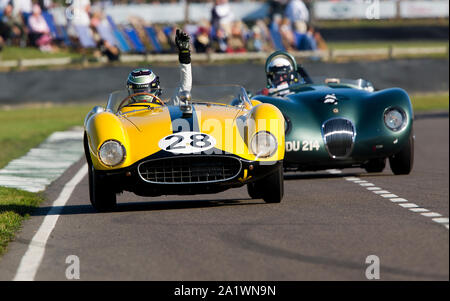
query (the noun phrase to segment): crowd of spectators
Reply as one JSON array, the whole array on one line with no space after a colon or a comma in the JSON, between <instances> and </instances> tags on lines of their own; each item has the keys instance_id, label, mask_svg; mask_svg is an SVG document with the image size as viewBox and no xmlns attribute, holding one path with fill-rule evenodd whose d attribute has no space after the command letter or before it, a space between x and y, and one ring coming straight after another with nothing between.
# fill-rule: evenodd
<instances>
[{"instance_id":1,"label":"crowd of spectators","mask_svg":"<svg viewBox=\"0 0 450 301\"><path fill-rule=\"evenodd\" d=\"M52 4L51 0L41 0L37 1L27 0L0 0L0 51L4 45L10 45L22 47L30 46L37 47L43 51L53 51L52 38L50 34L50 30L47 23L42 15L42 11L47 11Z\"/></svg>"},{"instance_id":2,"label":"crowd of spectators","mask_svg":"<svg viewBox=\"0 0 450 301\"><path fill-rule=\"evenodd\" d=\"M198 25L198 30L194 34L195 38L194 45L196 52L224 52L228 53L252 51L269 51L275 49L298 50L310 50L325 49L326 45L319 32L310 25L309 10L302 0L275 0L269 1L270 5L270 13L268 17L249 24L235 18L229 4L229 0L215 0L211 13L211 17L210 22L204 22Z\"/></svg>"},{"instance_id":3,"label":"crowd of spectators","mask_svg":"<svg viewBox=\"0 0 450 301\"><path fill-rule=\"evenodd\" d=\"M229 2L239 2L239 0L194 0L193 2L213 2L210 16L195 24L184 24L184 29L192 36L192 45L195 52L200 53L209 53L213 52L230 53L269 51L276 49L295 50L313 50L326 48L326 44L318 32L310 25L309 0L305 0L307 5L301 0L269 0L269 15L263 19L246 22L235 17ZM57 39L49 27L48 20L43 16L49 9L59 5L66 5L60 0L0 0L0 50L5 45L24 47L35 47L46 52L52 52L66 46ZM110 41L104 40L98 30L100 24L105 21L106 17L103 12L102 7L96 0L71 0L72 8L77 11L76 18L67 17L67 35L69 39L76 40L71 46L81 51L85 48L89 48L96 55L105 55L110 60L117 60L120 54L119 47ZM174 51L173 38L176 25L153 25L155 29L156 37L162 45L166 46L162 52L169 52ZM107 0L108 5L179 2L179 0ZM147 21L140 18L130 18L130 24L137 32L140 37L145 37L144 27ZM170 31L166 29L172 27Z\"/></svg>"}]
</instances>

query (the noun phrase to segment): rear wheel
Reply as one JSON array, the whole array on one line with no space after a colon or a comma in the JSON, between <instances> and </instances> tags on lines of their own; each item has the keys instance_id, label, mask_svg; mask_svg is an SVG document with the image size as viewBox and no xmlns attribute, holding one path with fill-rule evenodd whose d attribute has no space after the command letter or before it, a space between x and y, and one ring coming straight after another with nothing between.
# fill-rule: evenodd
<instances>
[{"instance_id":1,"label":"rear wheel","mask_svg":"<svg viewBox=\"0 0 450 301\"><path fill-rule=\"evenodd\" d=\"M413 167L414 159L414 139L412 134L408 140L408 142L400 152L390 157L389 161L391 169L395 175L405 175L410 173Z\"/></svg>"},{"instance_id":2,"label":"rear wheel","mask_svg":"<svg viewBox=\"0 0 450 301\"><path fill-rule=\"evenodd\" d=\"M116 193L108 185L107 181L99 176L97 172L92 165L89 168L89 186L90 200L92 205L97 211L101 212L105 212L113 210L116 206L117 202L116 197Z\"/></svg>"},{"instance_id":3,"label":"rear wheel","mask_svg":"<svg viewBox=\"0 0 450 301\"><path fill-rule=\"evenodd\" d=\"M364 165L364 169L369 173L375 173L382 172L384 169L386 165L386 158L382 158L380 159L373 159L368 162Z\"/></svg>"},{"instance_id":4,"label":"rear wheel","mask_svg":"<svg viewBox=\"0 0 450 301\"><path fill-rule=\"evenodd\" d=\"M268 176L255 182L247 184L247 189L250 196L254 199L258 198L262 198L267 203L280 203L283 197L284 193L284 188L283 167L284 166L280 165L275 172Z\"/></svg>"}]
</instances>

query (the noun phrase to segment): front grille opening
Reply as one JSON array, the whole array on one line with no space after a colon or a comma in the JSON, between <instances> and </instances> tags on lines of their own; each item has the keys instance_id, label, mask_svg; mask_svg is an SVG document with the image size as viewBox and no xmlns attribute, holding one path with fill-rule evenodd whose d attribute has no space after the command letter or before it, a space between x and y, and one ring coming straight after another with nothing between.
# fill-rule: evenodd
<instances>
[{"instance_id":1,"label":"front grille opening","mask_svg":"<svg viewBox=\"0 0 450 301\"><path fill-rule=\"evenodd\" d=\"M178 157L148 161L141 164L138 169L140 176L146 181L154 183L205 183L223 181L231 179L239 174L241 168L241 164L239 160L231 157L215 156L197 156L195 157Z\"/></svg>"},{"instance_id":2,"label":"front grille opening","mask_svg":"<svg viewBox=\"0 0 450 301\"><path fill-rule=\"evenodd\" d=\"M322 128L323 137L326 144L327 149L329 153L332 158L344 158L349 156L353 148L354 140L356 133L352 122L346 119L342 118L337 118L326 121L323 125Z\"/></svg>"}]
</instances>

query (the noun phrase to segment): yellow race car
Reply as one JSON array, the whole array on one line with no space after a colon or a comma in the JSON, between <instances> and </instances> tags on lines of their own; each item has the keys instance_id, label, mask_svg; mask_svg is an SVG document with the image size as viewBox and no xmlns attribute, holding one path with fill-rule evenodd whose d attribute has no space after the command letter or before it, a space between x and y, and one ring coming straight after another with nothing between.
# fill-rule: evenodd
<instances>
[{"instance_id":1,"label":"yellow race car","mask_svg":"<svg viewBox=\"0 0 450 301\"><path fill-rule=\"evenodd\" d=\"M118 91L111 94L106 107L95 107L85 118L84 150L89 167L89 188L91 204L99 211L110 211L117 205L116 194L128 190L140 196L157 196L162 195L216 193L231 188L247 185L250 196L254 198L263 198L265 202L272 203L280 202L283 196L283 162L285 151L284 118L280 111L274 106L249 99L244 88L238 86L194 87L178 105L172 105L156 95L144 92L130 95L128 91Z\"/></svg>"}]
</instances>

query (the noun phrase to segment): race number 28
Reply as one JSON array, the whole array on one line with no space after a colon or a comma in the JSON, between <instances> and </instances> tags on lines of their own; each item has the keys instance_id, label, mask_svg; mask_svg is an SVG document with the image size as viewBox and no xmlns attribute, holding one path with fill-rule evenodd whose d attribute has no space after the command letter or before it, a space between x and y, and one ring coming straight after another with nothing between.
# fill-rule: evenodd
<instances>
[{"instance_id":1,"label":"race number 28","mask_svg":"<svg viewBox=\"0 0 450 301\"><path fill-rule=\"evenodd\" d=\"M159 147L164 150L169 152L176 153L180 153L184 154L195 153L207 150L213 147L216 143L215 139L207 134L198 132L179 132L181 133L172 134L163 138L159 142Z\"/></svg>"}]
</instances>

